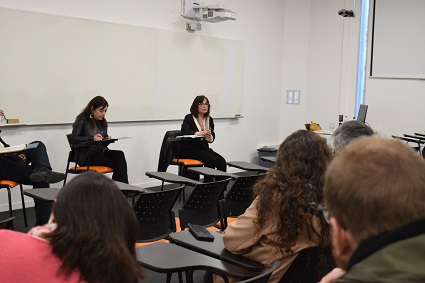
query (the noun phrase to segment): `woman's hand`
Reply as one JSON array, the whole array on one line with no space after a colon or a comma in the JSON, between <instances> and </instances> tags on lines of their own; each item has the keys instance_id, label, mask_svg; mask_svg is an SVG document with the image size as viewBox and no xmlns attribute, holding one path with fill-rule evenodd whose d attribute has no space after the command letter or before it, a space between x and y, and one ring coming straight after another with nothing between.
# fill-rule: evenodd
<instances>
[{"instance_id":1,"label":"woman's hand","mask_svg":"<svg viewBox=\"0 0 425 283\"><path fill-rule=\"evenodd\" d=\"M103 136L100 134L96 134L95 136L94 134L93 140L95 141L99 141L103 140Z\"/></svg>"},{"instance_id":2,"label":"woman's hand","mask_svg":"<svg viewBox=\"0 0 425 283\"><path fill-rule=\"evenodd\" d=\"M208 130L202 130L204 131L195 132L195 135L200 136L204 136L205 137L208 132L211 132Z\"/></svg>"},{"instance_id":3,"label":"woman's hand","mask_svg":"<svg viewBox=\"0 0 425 283\"><path fill-rule=\"evenodd\" d=\"M207 130L207 132L204 137L207 142L212 143L213 141L213 135L212 135L210 130Z\"/></svg>"}]
</instances>

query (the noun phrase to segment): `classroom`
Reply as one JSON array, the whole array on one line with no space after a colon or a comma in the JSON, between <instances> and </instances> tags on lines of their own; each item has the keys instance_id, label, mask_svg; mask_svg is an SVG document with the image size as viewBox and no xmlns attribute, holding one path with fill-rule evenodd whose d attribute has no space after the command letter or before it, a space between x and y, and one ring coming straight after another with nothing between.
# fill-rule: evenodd
<instances>
[{"instance_id":1,"label":"classroom","mask_svg":"<svg viewBox=\"0 0 425 283\"><path fill-rule=\"evenodd\" d=\"M263 146L277 145L288 135L311 121L318 123L326 130L331 123L338 125L338 115L354 117L356 113L357 72L360 20L362 1L353 2L349 0L275 0L265 1L243 0L223 0L218 3L228 6L237 13L237 20L217 23L202 23L201 31L187 32L185 28L186 21L180 14L181 4L180 0L102 1L98 0L84 1L61 1L0 0L0 9L21 11L117 24L143 27L188 36L201 36L241 42L243 46L243 74L240 113L226 113L215 120L217 137L212 147L228 160L239 160L258 163L257 149ZM369 105L367 123L383 137L424 130L422 108L425 103L425 79L374 78L366 71L364 103ZM65 170L69 147L66 136L72 129L71 124L84 105L66 111L70 117L54 117L62 112L54 110L49 118L49 109L40 110L36 107L28 107L25 101L16 101L13 94L0 91L0 107L6 111L8 118L48 116L50 122L36 123L29 118L19 120L23 125L1 127L3 139L10 144L20 144L40 139L46 144L52 167L59 171ZM146 188L158 182L149 178L143 173L156 170L162 138L167 130L180 129L183 116L167 119L133 119L116 121L110 118L109 133L114 137L132 137L118 142L109 147L122 150L126 153L129 171L129 183ZM115 107L113 94L95 93L86 97L85 102L96 95L104 95L110 102L108 116L119 117L118 113L127 111L124 106ZM286 104L288 90L300 90L300 104ZM179 113L188 113L194 94L183 101L178 101ZM69 108L52 98L43 98L47 102L41 104L57 109ZM342 8L354 10L357 16L353 18L343 18L336 13ZM0 210L7 211L7 192L0 192ZM20 207L19 194L13 193L14 208ZM369 70L371 59L368 51L366 69ZM214 119L214 100L211 115ZM5 83L3 74L0 85ZM30 207L32 200L27 198ZM20 113L23 108L27 113Z\"/></svg>"}]
</instances>

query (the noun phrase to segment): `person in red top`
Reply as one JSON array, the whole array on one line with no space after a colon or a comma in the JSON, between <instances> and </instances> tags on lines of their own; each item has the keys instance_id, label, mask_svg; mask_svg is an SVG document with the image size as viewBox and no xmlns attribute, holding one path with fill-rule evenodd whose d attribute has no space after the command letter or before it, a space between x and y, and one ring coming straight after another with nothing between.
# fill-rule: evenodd
<instances>
[{"instance_id":1,"label":"person in red top","mask_svg":"<svg viewBox=\"0 0 425 283\"><path fill-rule=\"evenodd\" d=\"M1 282L54 282L78 282L99 283L136 282L144 276L135 254L135 242L137 234L138 224L135 213L114 182L101 174L94 172L88 172L74 178L61 189L54 204L50 223L44 226L34 228L27 234L6 230L0 230L0 250L2 251L0 268Z\"/></svg>"}]
</instances>

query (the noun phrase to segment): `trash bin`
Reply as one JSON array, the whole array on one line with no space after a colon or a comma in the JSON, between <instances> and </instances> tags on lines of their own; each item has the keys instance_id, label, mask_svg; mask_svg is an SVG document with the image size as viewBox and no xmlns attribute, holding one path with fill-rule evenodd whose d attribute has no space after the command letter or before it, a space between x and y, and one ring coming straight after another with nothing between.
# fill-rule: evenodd
<instances>
[{"instance_id":1,"label":"trash bin","mask_svg":"<svg viewBox=\"0 0 425 283\"><path fill-rule=\"evenodd\" d=\"M275 164L272 162L262 160L261 157L276 157L278 149L273 147L263 146L265 147L257 148L259 160L259 165L262 166L270 168L271 167Z\"/></svg>"}]
</instances>

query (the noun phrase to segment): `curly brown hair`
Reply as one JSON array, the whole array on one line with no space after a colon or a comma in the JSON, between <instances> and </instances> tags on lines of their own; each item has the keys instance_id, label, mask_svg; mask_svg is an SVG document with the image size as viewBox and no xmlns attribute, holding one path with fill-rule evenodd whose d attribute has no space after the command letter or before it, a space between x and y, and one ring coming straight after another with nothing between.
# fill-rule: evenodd
<instances>
[{"instance_id":1,"label":"curly brown hair","mask_svg":"<svg viewBox=\"0 0 425 283\"><path fill-rule=\"evenodd\" d=\"M271 168L268 174L254 185L254 197L258 198L256 225L258 231L271 223L276 223L279 238L269 244L281 249L288 253L293 255L293 249L302 231L307 231L308 239L319 246L319 259L324 259L324 253L328 255L331 248L329 231L329 227L323 217L319 217L320 227L314 227L313 218L316 213L309 213L309 208L312 202L317 203L323 203L323 196L324 174L328 164L332 159L333 155L326 143L325 139L312 132L304 130L299 130L288 136L279 147L275 166Z\"/></svg>"}]
</instances>

